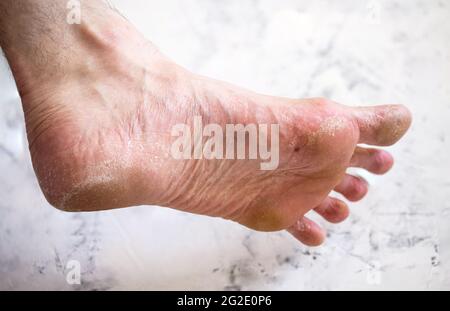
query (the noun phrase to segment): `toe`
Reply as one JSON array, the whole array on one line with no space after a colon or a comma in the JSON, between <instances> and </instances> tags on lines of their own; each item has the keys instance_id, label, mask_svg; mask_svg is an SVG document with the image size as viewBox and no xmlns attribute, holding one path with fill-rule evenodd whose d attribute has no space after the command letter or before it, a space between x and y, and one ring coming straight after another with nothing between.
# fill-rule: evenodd
<instances>
[{"instance_id":1,"label":"toe","mask_svg":"<svg viewBox=\"0 0 450 311\"><path fill-rule=\"evenodd\" d=\"M318 206L314 210L326 220L332 223L338 223L344 221L349 215L349 209L346 203L338 199L334 198L328 197Z\"/></svg>"},{"instance_id":2,"label":"toe","mask_svg":"<svg viewBox=\"0 0 450 311\"><path fill-rule=\"evenodd\" d=\"M362 178L358 176L354 176L346 174L340 183L336 186L334 190L339 193L341 193L344 197L350 201L358 201L362 199L366 195L368 191L368 183Z\"/></svg>"},{"instance_id":3,"label":"toe","mask_svg":"<svg viewBox=\"0 0 450 311\"><path fill-rule=\"evenodd\" d=\"M310 246L318 246L322 244L325 239L325 231L317 224L311 220L305 217L300 218L295 224L286 230L290 233L298 240L304 244Z\"/></svg>"},{"instance_id":4,"label":"toe","mask_svg":"<svg viewBox=\"0 0 450 311\"><path fill-rule=\"evenodd\" d=\"M398 141L406 132L410 126L412 118L410 111L404 106L400 105L383 105L385 106L366 107L354 108L353 113L356 118L360 132L360 143L383 146L391 145Z\"/></svg>"},{"instance_id":5,"label":"toe","mask_svg":"<svg viewBox=\"0 0 450 311\"><path fill-rule=\"evenodd\" d=\"M376 149L368 148L356 147L355 151L350 162L350 166L362 168L367 170L372 173L377 174L384 174L390 170L394 162L393 157L387 151Z\"/></svg>"}]
</instances>

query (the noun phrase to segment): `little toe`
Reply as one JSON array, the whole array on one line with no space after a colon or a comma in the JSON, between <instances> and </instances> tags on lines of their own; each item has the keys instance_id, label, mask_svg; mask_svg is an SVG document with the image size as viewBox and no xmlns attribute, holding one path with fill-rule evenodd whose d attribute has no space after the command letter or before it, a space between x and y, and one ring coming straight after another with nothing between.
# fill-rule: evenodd
<instances>
[{"instance_id":1,"label":"little toe","mask_svg":"<svg viewBox=\"0 0 450 311\"><path fill-rule=\"evenodd\" d=\"M291 234L298 240L304 244L308 246L319 246L324 242L325 238L325 231L317 224L311 220L306 217L301 217L294 225L286 230Z\"/></svg>"}]
</instances>

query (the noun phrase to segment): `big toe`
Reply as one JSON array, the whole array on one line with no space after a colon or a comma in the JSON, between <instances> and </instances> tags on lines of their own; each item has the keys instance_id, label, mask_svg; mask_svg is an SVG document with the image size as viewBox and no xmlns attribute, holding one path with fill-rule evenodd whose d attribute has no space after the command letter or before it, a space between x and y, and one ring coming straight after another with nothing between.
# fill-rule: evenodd
<instances>
[{"instance_id":1,"label":"big toe","mask_svg":"<svg viewBox=\"0 0 450 311\"><path fill-rule=\"evenodd\" d=\"M412 116L409 110L404 105L381 105L383 106L365 107L354 108L353 113L356 118L360 132L360 138L359 142L372 145L385 146L391 145L398 141L406 132L409 128L412 120Z\"/></svg>"}]
</instances>

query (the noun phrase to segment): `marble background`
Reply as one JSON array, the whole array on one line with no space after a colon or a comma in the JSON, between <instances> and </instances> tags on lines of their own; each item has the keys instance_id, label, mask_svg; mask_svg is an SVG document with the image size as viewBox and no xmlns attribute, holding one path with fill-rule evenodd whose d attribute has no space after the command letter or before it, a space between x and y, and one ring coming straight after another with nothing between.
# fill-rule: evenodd
<instances>
[{"instance_id":1,"label":"marble background","mask_svg":"<svg viewBox=\"0 0 450 311\"><path fill-rule=\"evenodd\" d=\"M141 207L90 214L69 214L55 210L46 203L39 189L30 163L20 102L6 64L1 62L0 79L0 289L59 290L143 289L156 290L174 289L185 290L334 290L349 289L388 290L450 289L450 138L448 125L450 120L450 0L349 1L261 0L194 0L140 1L115 0L116 6L168 55L191 70L269 94L293 97L324 96L349 105L389 103L403 103L411 109L415 118L411 131L397 146L389 148L397 159L393 172L383 177L370 177L371 191L365 200L352 206L352 215L345 223L338 225L324 224L330 235L322 247L310 248L301 245L286 233L257 233L226 221L191 215L156 207ZM70 259L81 263L81 285L69 285L66 281Z\"/></svg>"}]
</instances>

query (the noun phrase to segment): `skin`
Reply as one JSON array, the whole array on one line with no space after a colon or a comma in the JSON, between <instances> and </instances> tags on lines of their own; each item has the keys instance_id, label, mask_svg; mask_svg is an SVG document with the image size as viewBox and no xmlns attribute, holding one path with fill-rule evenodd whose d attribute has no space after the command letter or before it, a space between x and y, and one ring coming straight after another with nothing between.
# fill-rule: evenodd
<instances>
[{"instance_id":1,"label":"skin","mask_svg":"<svg viewBox=\"0 0 450 311\"><path fill-rule=\"evenodd\" d=\"M286 230L303 243L311 246L321 244L325 236L324 230L303 215L313 209L329 222L338 223L348 217L349 209L345 202L328 196L333 189L351 201L358 201L368 192L368 185L363 179L346 174L347 167L360 167L376 174L386 173L393 166L393 158L387 151L358 147L360 143L381 146L393 145L404 135L411 123L411 115L403 105L392 105L352 108L323 98L305 99L287 99L259 94L219 81L196 75L179 66L162 54L119 14L100 1L94 0L82 7L82 22L79 26L66 24L66 1L22 0L2 0L0 4L0 43L9 62L22 99L30 151L35 171L44 195L52 205L65 211L94 211L138 205L160 205L188 212L228 219L259 231ZM172 126L179 123L192 124L193 116L202 116L204 123L230 124L280 124L280 162L277 170L261 171L257 160L176 160L170 154Z\"/></svg>"}]
</instances>

